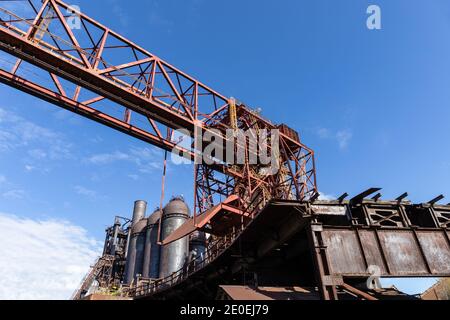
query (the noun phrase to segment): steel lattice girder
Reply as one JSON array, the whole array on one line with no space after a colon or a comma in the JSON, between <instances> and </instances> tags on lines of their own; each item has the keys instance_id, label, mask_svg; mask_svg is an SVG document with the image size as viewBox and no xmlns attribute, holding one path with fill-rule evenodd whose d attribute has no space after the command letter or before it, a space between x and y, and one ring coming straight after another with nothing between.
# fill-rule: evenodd
<instances>
[{"instance_id":1,"label":"steel lattice girder","mask_svg":"<svg viewBox=\"0 0 450 320\"><path fill-rule=\"evenodd\" d=\"M35 13L31 18L24 19L8 10L0 8L0 49L18 58L11 71L1 70L0 80L6 84L150 143L169 151L175 150L193 160L197 151L192 148L188 150L181 147L170 137L173 129L186 129L192 135L197 127L204 132L216 127L223 131L230 128L230 124L222 119L222 115L228 111L230 100L154 55L82 13L75 13L80 18L82 28L72 31L63 12L71 7L60 0L44 0L40 6L29 1ZM290 190L284 195L287 199L292 193L299 201L317 193L314 152L288 135L281 133L284 164L289 172L286 181L278 177L278 183L286 183ZM238 180L248 189L249 196L265 183L247 166L235 170L226 165L211 165L211 169L225 174L225 180L221 182L227 186L224 190L230 191L229 184ZM23 60L50 74L55 90L17 75ZM98 109L96 103L112 101L124 108L124 121ZM272 129L278 128L241 105L240 121L244 122L249 117L255 119L263 128ZM148 129L130 123L130 110L148 119ZM76 85L75 93L70 97L64 89L62 79ZM56 35L48 30L57 22L64 35ZM82 89L97 95L85 100L81 99ZM210 188L207 181L200 181L199 188ZM214 193L214 189L204 190L208 194ZM274 187L270 196L276 196Z\"/></svg>"}]
</instances>

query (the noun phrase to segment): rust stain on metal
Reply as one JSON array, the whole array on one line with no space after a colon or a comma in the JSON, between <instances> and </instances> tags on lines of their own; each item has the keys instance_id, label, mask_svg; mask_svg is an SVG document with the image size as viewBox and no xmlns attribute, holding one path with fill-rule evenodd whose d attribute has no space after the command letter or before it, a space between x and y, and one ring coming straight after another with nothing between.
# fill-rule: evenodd
<instances>
[{"instance_id":1,"label":"rust stain on metal","mask_svg":"<svg viewBox=\"0 0 450 320\"><path fill-rule=\"evenodd\" d=\"M432 273L437 274L450 273L450 247L448 243L444 233L440 233L423 231L424 232L418 232L418 237L424 251L424 254L430 266Z\"/></svg>"},{"instance_id":2,"label":"rust stain on metal","mask_svg":"<svg viewBox=\"0 0 450 320\"><path fill-rule=\"evenodd\" d=\"M330 261L332 272L335 274L362 274L366 272L366 269L361 250L359 248L358 241L356 235L353 231L348 231L328 230L323 232L324 240Z\"/></svg>"},{"instance_id":3,"label":"rust stain on metal","mask_svg":"<svg viewBox=\"0 0 450 320\"><path fill-rule=\"evenodd\" d=\"M380 248L377 241L375 231L361 231L360 233L361 241L364 252L367 262L368 267L372 265L378 266L382 275L384 275L388 273L386 266L381 253Z\"/></svg>"},{"instance_id":4,"label":"rust stain on metal","mask_svg":"<svg viewBox=\"0 0 450 320\"><path fill-rule=\"evenodd\" d=\"M421 255L420 250L414 238L413 232L407 231L380 231L379 233L382 246L385 253L390 270L394 273L400 275L424 275L428 274L424 259Z\"/></svg>"}]
</instances>

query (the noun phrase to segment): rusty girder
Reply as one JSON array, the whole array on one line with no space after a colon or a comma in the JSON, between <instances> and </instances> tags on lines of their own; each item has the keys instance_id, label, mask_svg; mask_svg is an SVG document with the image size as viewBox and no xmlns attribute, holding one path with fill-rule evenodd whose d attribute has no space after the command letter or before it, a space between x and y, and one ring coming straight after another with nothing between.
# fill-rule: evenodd
<instances>
[{"instance_id":1,"label":"rusty girder","mask_svg":"<svg viewBox=\"0 0 450 320\"><path fill-rule=\"evenodd\" d=\"M12 12L0 6L0 49L17 59L8 70L0 68L0 81L15 88L169 151L175 150L192 161L201 151L192 147L181 147L172 134L173 130L184 129L191 138L199 128L201 133L216 129L221 131L225 140L225 130L232 128L228 114L231 100L81 12L70 13L71 7L60 0L27 0L23 5L29 5L27 16ZM232 166L225 162L212 165L196 164L196 215L201 213L232 194L239 194L244 208L257 198L262 197L264 201L274 198L305 200L317 193L314 152L299 141L281 131L280 171L274 175L261 177L253 165ZM240 104L237 120L241 129L274 129L279 128ZM49 83L33 80L26 72L28 66L48 76ZM74 16L80 20L79 28L71 28L70 21ZM113 112L113 106L121 110L119 116Z\"/></svg>"}]
</instances>

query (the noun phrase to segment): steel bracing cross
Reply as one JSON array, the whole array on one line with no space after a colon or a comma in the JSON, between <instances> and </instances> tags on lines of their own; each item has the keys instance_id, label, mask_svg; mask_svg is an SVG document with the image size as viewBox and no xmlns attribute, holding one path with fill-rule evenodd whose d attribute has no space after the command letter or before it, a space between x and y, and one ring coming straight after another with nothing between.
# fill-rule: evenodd
<instances>
[{"instance_id":1,"label":"steel bracing cross","mask_svg":"<svg viewBox=\"0 0 450 320\"><path fill-rule=\"evenodd\" d=\"M204 152L195 148L195 144L185 146L172 136L173 130L185 129L185 138L193 138L195 132L205 133L215 128L226 142L226 129L270 130L279 128L242 104L221 94L86 15L75 10L60 0L26 0L12 12L4 0L0 5L0 49L7 54L0 69L0 82L168 151L174 151L191 160ZM202 162L195 165L195 191L194 218L231 196L236 195L240 198L234 204L240 213L251 212L251 216L271 198L306 200L314 196L317 192L314 152L294 137L281 130L279 160L280 170L274 175L261 175L260 167L250 164L247 158L245 164L237 165L221 162L208 165Z\"/></svg>"}]
</instances>

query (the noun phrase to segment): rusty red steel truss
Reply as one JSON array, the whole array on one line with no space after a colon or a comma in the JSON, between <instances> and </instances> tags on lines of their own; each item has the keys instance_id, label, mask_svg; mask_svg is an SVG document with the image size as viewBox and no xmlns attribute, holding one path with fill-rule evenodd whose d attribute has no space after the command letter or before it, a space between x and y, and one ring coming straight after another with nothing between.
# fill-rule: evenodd
<instances>
[{"instance_id":1,"label":"rusty red steel truss","mask_svg":"<svg viewBox=\"0 0 450 320\"><path fill-rule=\"evenodd\" d=\"M204 150L196 150L195 145L182 146L180 138L175 138L173 130L184 129L192 139L197 129L202 133L215 129L219 130L225 139L226 129L262 130L281 129L279 162L280 168L277 174L264 176L259 173L260 167L246 163L242 165L232 165L226 162L218 162L211 165L200 163L195 165L195 182L194 219L232 196L239 196L231 205L238 210L231 210L240 216L261 207L272 198L304 200L317 196L316 174L313 151L301 143L299 138L285 126L276 126L247 107L217 92L185 73L86 15L72 10L70 6L59 0L27 0L13 6L7 5L12 1L3 1L0 5L0 50L6 53L8 58L15 58L10 66L0 68L0 81L3 83L168 151L178 152L192 161ZM73 18L78 20L78 28L73 28Z\"/></svg>"}]
</instances>

